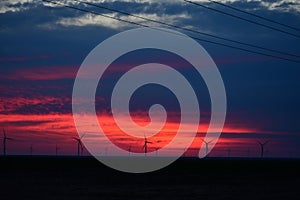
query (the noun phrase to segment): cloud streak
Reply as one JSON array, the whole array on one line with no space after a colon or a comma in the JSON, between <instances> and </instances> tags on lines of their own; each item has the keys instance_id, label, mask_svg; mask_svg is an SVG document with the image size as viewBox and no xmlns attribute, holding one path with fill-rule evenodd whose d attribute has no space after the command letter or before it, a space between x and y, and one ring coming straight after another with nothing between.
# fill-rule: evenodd
<instances>
[{"instance_id":1,"label":"cloud streak","mask_svg":"<svg viewBox=\"0 0 300 200\"><path fill-rule=\"evenodd\" d=\"M248 0L244 2L247 3L258 3L262 6L266 8L271 10L288 11L292 10L299 11L299 5L300 5L299 1L295 0L278 0L272 1L262 0L264 1L258 0ZM31 4L35 4L36 5L41 4L47 6L49 6L58 7L48 2L38 2L34 0L3 0L0 4L1 10L0 8L0 13L11 12L17 12L28 8ZM95 0L85 0L85 2L94 3L111 3L122 2L134 4L162 4L166 3L173 4L181 4L184 2L181 0L167 0L163 2L159 0L103 0L99 1ZM237 0L220 0L219 2L226 4L233 4L241 1ZM63 2L70 5L78 5L79 3L75 1L71 0L67 0ZM210 1L206 0L193 0L194 2L205 3L210 3Z\"/></svg>"},{"instance_id":2,"label":"cloud streak","mask_svg":"<svg viewBox=\"0 0 300 200\"><path fill-rule=\"evenodd\" d=\"M113 19L88 13L81 16L75 17L62 18L55 22L57 24L68 27L69 26L80 26L78 27L87 26L101 26L119 30L119 29L123 29L125 27L131 27L132 25ZM151 13L153 14L137 14L138 16L158 21L162 21L166 23L173 24L175 24L179 21L183 19L188 19L192 17L185 13L171 15L167 14L159 15L155 13ZM130 21L141 24L149 26L155 26L158 24L154 23L148 22L144 20L138 19L132 16L119 16L119 15L115 13L106 14L106 15L115 18L120 18L121 20Z\"/></svg>"}]
</instances>

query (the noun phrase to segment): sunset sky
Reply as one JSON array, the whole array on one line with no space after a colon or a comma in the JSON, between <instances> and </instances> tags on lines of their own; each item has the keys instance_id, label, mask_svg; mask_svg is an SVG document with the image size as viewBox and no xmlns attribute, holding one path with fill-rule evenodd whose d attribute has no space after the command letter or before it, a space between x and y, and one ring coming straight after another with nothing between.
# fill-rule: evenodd
<instances>
[{"instance_id":1,"label":"sunset sky","mask_svg":"<svg viewBox=\"0 0 300 200\"><path fill-rule=\"evenodd\" d=\"M299 28L296 30L260 19L205 0L194 1L211 8L217 9L286 31L293 34L288 34L257 25L182 1L103 0L99 5L119 10L174 25L203 32L214 35L295 55L284 55L189 32L178 30L190 36L286 58L296 62L266 56L199 41L215 62L223 78L227 97L227 117L222 134L210 156L243 156L258 157L261 149L256 141L270 141L266 146L265 156L270 157L300 157L300 84L299 77L300 71L300 2L296 0L249 0L245 1L227 0L218 1L227 5L295 27ZM32 145L32 153L38 155L55 155L57 146L60 155L77 155L77 145L73 137L78 137L72 115L72 90L77 71L85 58L92 49L107 38L122 31L139 27L134 25L60 6L31 0L5 0L0 2L0 126L1 154L3 145L2 128L12 140L7 140L7 153L15 155L28 155ZM117 79L133 65L143 64L152 61L168 64L191 79L191 83L201 83L194 88L198 97L201 114L197 137L187 152L187 156L196 156L202 143L201 138L205 135L210 117L210 104L208 92L201 78L195 78L193 69L184 61L169 53L153 50L141 50L127 55L117 60L104 76L101 84L104 89L96 94L96 108L100 124L120 147L126 149L131 145L133 151L142 153L143 139L132 141L127 138L119 131L110 115L109 104L110 94ZM175 134L180 122L178 103L170 91L156 85L142 88L135 93L130 104L131 113L137 124L143 125L149 121L147 114L150 106L158 102L164 105L169 114L168 121L162 134L150 138L149 150L153 151L169 142ZM90 6L70 0L65 0L65 4L97 12L151 26L168 27L110 11ZM102 154L109 154L109 150L104 145ZM85 149L84 155L90 155ZM99 1L85 0L94 3Z\"/></svg>"}]
</instances>

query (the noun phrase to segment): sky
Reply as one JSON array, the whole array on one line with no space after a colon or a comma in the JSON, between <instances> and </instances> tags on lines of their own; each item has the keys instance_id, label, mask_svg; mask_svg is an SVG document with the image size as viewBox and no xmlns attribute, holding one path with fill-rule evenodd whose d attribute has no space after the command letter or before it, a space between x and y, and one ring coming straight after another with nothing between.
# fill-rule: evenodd
<instances>
[{"instance_id":1,"label":"sky","mask_svg":"<svg viewBox=\"0 0 300 200\"><path fill-rule=\"evenodd\" d=\"M198 41L210 55L218 67L225 86L227 98L227 115L222 134L209 156L245 156L256 157L260 155L260 147L257 141L267 141L265 157L300 157L300 104L300 84L299 80L300 68L300 31L269 22L208 1L201 0L193 1L205 6L233 14L259 23L268 25L293 34L288 34L267 28L182 1L105 0L101 1L85 0L89 2L159 21L221 37L296 55L284 55L189 32L175 29L193 37L283 57L297 62L275 58L218 45L203 41ZM139 27L138 26L92 14L40 1L26 0L5 0L0 3L0 127L5 129L7 136L15 140L7 140L7 153L14 155L27 155L31 153L38 155L55 155L57 148L59 155L77 155L77 145L73 137L78 137L72 115L72 89L78 69L90 51L107 38L123 31ZM202 111L197 136L184 155L196 157L210 120L210 102L208 92L202 79L193 77L195 73L189 64L169 53L156 50L140 50L119 58L106 73L100 87L105 88L101 92L97 90L96 99L96 109L100 125L111 135L111 139L121 148L126 149L130 146L132 151L142 153L143 138L133 140L121 133L112 118L110 111L110 94L117 79L133 65L149 61L155 61L168 64L191 79L191 83L201 83L194 87ZM163 104L168 112L166 127L161 133L149 138L149 152L166 145L176 132L180 123L178 103L172 92L160 86L152 85L141 88L135 92L130 103L131 115L136 123L142 125L149 123L148 108L155 103ZM218 2L300 29L300 2L296 0L249 0L245 1L223 0ZM61 3L150 26L170 28L162 25L113 12L70 0L60 1ZM103 146L103 154L109 154L109 149ZM3 137L1 132L1 148L3 148ZM84 155L89 155L88 151L84 149Z\"/></svg>"}]
</instances>

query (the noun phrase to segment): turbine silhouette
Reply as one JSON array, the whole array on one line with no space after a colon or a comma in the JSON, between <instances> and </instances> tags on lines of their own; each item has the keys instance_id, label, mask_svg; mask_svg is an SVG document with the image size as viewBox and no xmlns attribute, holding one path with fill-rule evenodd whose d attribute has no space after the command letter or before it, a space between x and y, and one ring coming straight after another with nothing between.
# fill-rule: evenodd
<instances>
[{"instance_id":1,"label":"turbine silhouette","mask_svg":"<svg viewBox=\"0 0 300 200\"><path fill-rule=\"evenodd\" d=\"M144 134L144 143L143 147L145 155L146 156L148 148L147 144L151 144L153 142L149 142Z\"/></svg>"},{"instance_id":2,"label":"turbine silhouette","mask_svg":"<svg viewBox=\"0 0 300 200\"><path fill-rule=\"evenodd\" d=\"M258 141L256 142L260 145L261 149L261 157L264 157L264 150L265 152L264 146L270 142L270 140L268 140L264 142Z\"/></svg>"},{"instance_id":3,"label":"turbine silhouette","mask_svg":"<svg viewBox=\"0 0 300 200\"><path fill-rule=\"evenodd\" d=\"M33 145L31 143L30 148L30 156L32 156L33 152Z\"/></svg>"},{"instance_id":4,"label":"turbine silhouette","mask_svg":"<svg viewBox=\"0 0 300 200\"><path fill-rule=\"evenodd\" d=\"M158 153L159 147L157 147L155 148L156 154L157 157L158 155Z\"/></svg>"},{"instance_id":5,"label":"turbine silhouette","mask_svg":"<svg viewBox=\"0 0 300 200\"><path fill-rule=\"evenodd\" d=\"M250 148L248 148L247 151L247 156L250 157Z\"/></svg>"},{"instance_id":6,"label":"turbine silhouette","mask_svg":"<svg viewBox=\"0 0 300 200\"><path fill-rule=\"evenodd\" d=\"M231 155L231 149L229 147L227 150L227 156L230 157Z\"/></svg>"},{"instance_id":7,"label":"turbine silhouette","mask_svg":"<svg viewBox=\"0 0 300 200\"><path fill-rule=\"evenodd\" d=\"M209 149L209 144L214 140L212 140L208 142L202 139L203 143L204 142L206 146L206 157L208 155Z\"/></svg>"},{"instance_id":8,"label":"turbine silhouette","mask_svg":"<svg viewBox=\"0 0 300 200\"><path fill-rule=\"evenodd\" d=\"M105 147L105 156L109 155L108 154L108 147Z\"/></svg>"},{"instance_id":9,"label":"turbine silhouette","mask_svg":"<svg viewBox=\"0 0 300 200\"><path fill-rule=\"evenodd\" d=\"M185 148L184 147L182 156L185 157L187 156L187 149L189 148Z\"/></svg>"},{"instance_id":10,"label":"turbine silhouette","mask_svg":"<svg viewBox=\"0 0 300 200\"><path fill-rule=\"evenodd\" d=\"M4 127L3 130L3 154L5 157L6 153L6 144L7 140L13 140L13 139L6 136L6 133Z\"/></svg>"},{"instance_id":11,"label":"turbine silhouette","mask_svg":"<svg viewBox=\"0 0 300 200\"><path fill-rule=\"evenodd\" d=\"M131 146L129 146L128 149L128 154L130 157L131 153Z\"/></svg>"},{"instance_id":12,"label":"turbine silhouette","mask_svg":"<svg viewBox=\"0 0 300 200\"><path fill-rule=\"evenodd\" d=\"M80 138L78 137L73 137L74 140L77 141L77 156L78 156L82 155L83 151L83 145L81 141L84 136L83 134Z\"/></svg>"},{"instance_id":13,"label":"turbine silhouette","mask_svg":"<svg viewBox=\"0 0 300 200\"><path fill-rule=\"evenodd\" d=\"M59 148L57 144L56 143L55 152L56 156L58 156L58 154Z\"/></svg>"}]
</instances>

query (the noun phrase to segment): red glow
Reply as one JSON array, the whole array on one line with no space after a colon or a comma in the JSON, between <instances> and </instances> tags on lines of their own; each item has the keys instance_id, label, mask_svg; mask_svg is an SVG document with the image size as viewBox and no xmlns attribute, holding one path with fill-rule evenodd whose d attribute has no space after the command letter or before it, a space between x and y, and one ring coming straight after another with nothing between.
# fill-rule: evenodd
<instances>
[{"instance_id":1,"label":"red glow","mask_svg":"<svg viewBox=\"0 0 300 200\"><path fill-rule=\"evenodd\" d=\"M14 73L3 76L2 78L6 79L19 80L29 80L33 81L38 80L48 80L69 79L75 79L78 68L75 66L40 66L38 67L30 67L30 69L24 68L15 70L15 72Z\"/></svg>"},{"instance_id":2,"label":"red glow","mask_svg":"<svg viewBox=\"0 0 300 200\"><path fill-rule=\"evenodd\" d=\"M72 114L58 114L36 115L22 115L18 114L12 115L0 115L0 125L5 128L10 137L17 139L12 146L10 151L15 153L28 152L28 148L31 143L36 147L36 152L50 154L54 152L55 145L59 145L61 149L62 154L76 154L76 144L72 139L72 137L77 136ZM113 118L108 115L101 115L98 119L101 126L109 138L117 145L126 150L130 144L132 147L131 151L142 153L143 138L134 138L122 132L116 124ZM149 138L149 141L154 143L149 145L149 152L155 150L164 146L170 142L178 130L179 122L167 121L163 129L157 134ZM198 152L196 149L200 147L202 142L201 138L205 135L208 125L209 124L201 124L198 130L199 132L197 136L194 140L187 155L196 156ZM248 128L235 129L226 124L222 132L227 132L232 134L237 133L250 133L256 131ZM220 138L216 147L224 147L220 144L232 143L236 143L240 139ZM140 121L145 121L148 119L139 118Z\"/></svg>"}]
</instances>

